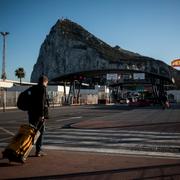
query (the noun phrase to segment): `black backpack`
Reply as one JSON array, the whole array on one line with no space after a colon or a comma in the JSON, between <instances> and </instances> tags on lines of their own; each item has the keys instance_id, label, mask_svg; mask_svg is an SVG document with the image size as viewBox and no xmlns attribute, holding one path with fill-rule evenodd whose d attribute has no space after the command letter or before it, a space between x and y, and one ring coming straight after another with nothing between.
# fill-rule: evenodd
<instances>
[{"instance_id":1,"label":"black backpack","mask_svg":"<svg viewBox=\"0 0 180 180\"><path fill-rule=\"evenodd\" d=\"M30 110L31 104L32 92L32 88L34 87L31 87L21 93L19 95L17 102L17 107L21 110L26 111Z\"/></svg>"}]
</instances>

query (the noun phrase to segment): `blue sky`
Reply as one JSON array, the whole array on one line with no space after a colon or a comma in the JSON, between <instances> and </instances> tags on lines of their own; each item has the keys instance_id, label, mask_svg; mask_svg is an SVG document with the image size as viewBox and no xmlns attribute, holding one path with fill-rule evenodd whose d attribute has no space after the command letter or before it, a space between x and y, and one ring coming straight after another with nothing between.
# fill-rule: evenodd
<instances>
[{"instance_id":1,"label":"blue sky","mask_svg":"<svg viewBox=\"0 0 180 180\"><path fill-rule=\"evenodd\" d=\"M169 64L172 59L180 58L180 13L179 9L180 5L180 0L0 0L0 31L6 31L10 32L7 38L6 69L8 79L16 79L13 72L19 67L23 67L26 72L26 76L25 80L29 81L33 66L36 63L40 47L46 36L49 32L51 27L55 24L58 19L63 17L68 18L81 25L93 34L112 46L118 45L123 48L147 56L162 60ZM2 36L0 42L0 74L2 67Z\"/></svg>"}]
</instances>

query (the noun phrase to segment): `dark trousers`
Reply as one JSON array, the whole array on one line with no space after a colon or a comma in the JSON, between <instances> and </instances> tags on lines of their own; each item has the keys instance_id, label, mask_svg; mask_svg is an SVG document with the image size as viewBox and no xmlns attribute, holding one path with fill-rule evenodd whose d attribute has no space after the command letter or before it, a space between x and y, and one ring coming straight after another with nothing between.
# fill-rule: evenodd
<instances>
[{"instance_id":1,"label":"dark trousers","mask_svg":"<svg viewBox=\"0 0 180 180\"><path fill-rule=\"evenodd\" d=\"M44 129L44 124L39 131L40 131L40 135L36 143L36 151L37 153L41 151L42 149L41 148L43 144L43 139L44 135L43 137L45 127Z\"/></svg>"},{"instance_id":2,"label":"dark trousers","mask_svg":"<svg viewBox=\"0 0 180 180\"><path fill-rule=\"evenodd\" d=\"M29 123L36 127L40 132L40 135L38 139L37 138L36 147L36 153L40 152L42 150L43 140L43 136L45 128L45 127L44 123L42 126L42 123L38 123L40 122L39 116L35 116L34 114L28 113L29 121Z\"/></svg>"}]
</instances>

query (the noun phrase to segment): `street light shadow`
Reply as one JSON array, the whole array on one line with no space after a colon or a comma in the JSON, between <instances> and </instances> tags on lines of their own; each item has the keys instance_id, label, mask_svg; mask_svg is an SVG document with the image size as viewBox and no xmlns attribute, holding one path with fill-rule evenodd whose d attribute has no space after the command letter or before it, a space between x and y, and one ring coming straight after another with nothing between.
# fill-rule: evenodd
<instances>
[{"instance_id":1,"label":"street light shadow","mask_svg":"<svg viewBox=\"0 0 180 180\"><path fill-rule=\"evenodd\" d=\"M42 179L46 180L51 179L72 180L85 180L83 179L90 180L100 179L103 180L117 180L124 179L143 180L150 180L163 178L174 179L174 178L179 179L180 177L180 163L175 163L177 164L168 164L149 166L145 166L135 167L120 169L115 169L100 171L84 172L80 173L66 174L61 175L43 176L24 178L14 178L14 180L16 179L23 180L27 179L29 180ZM151 172L156 172L157 173L153 173Z\"/></svg>"},{"instance_id":2,"label":"street light shadow","mask_svg":"<svg viewBox=\"0 0 180 180\"><path fill-rule=\"evenodd\" d=\"M6 167L19 166L21 164L7 162L5 159L1 158L0 161L0 167Z\"/></svg>"}]
</instances>

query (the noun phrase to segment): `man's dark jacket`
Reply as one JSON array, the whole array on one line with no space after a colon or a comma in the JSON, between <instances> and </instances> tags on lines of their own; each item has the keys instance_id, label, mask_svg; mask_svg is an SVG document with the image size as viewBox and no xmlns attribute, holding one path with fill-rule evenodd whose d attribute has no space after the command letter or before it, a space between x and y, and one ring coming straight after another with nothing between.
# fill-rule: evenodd
<instances>
[{"instance_id":1,"label":"man's dark jacket","mask_svg":"<svg viewBox=\"0 0 180 180\"><path fill-rule=\"evenodd\" d=\"M48 114L48 100L47 96L46 87L43 85L38 84L38 85L33 86L31 90L31 91L30 108L28 112L29 116L29 122L36 125L40 118L43 117L47 118Z\"/></svg>"}]
</instances>

